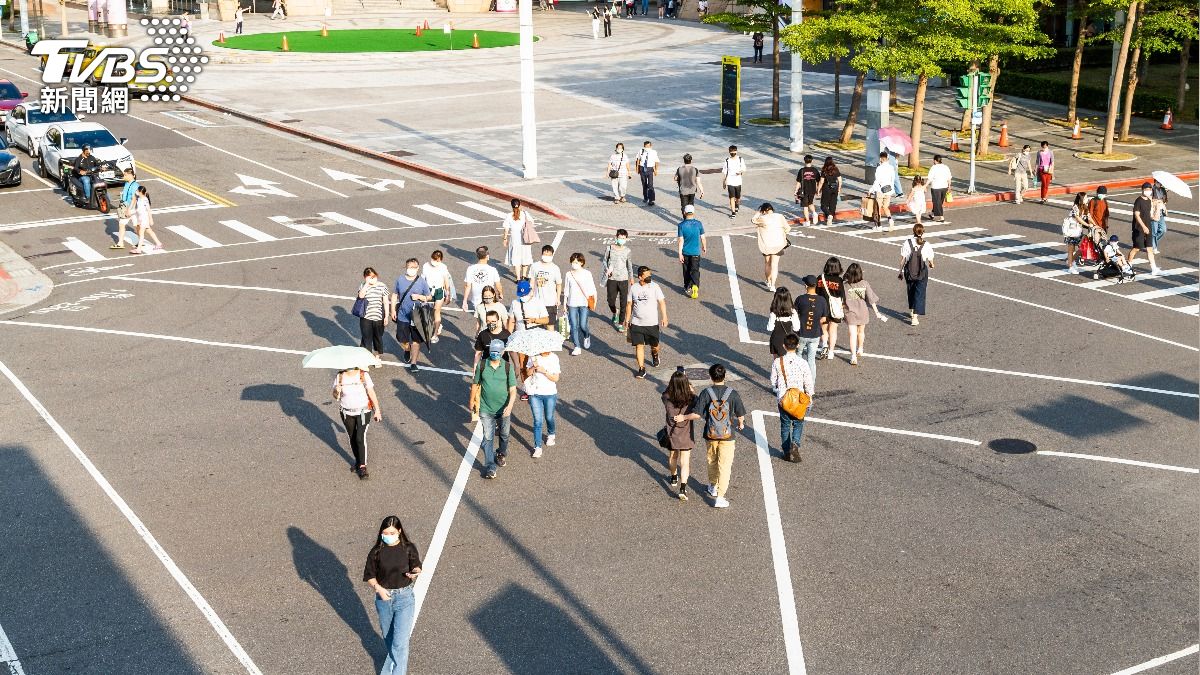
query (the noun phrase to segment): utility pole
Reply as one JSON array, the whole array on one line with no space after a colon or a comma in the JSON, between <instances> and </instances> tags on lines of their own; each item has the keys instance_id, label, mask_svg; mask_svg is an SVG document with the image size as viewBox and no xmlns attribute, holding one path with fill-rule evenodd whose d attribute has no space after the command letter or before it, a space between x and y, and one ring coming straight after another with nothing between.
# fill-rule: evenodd
<instances>
[{"instance_id":1,"label":"utility pole","mask_svg":"<svg viewBox=\"0 0 1200 675\"><path fill-rule=\"evenodd\" d=\"M59 0L60 24L60 37L67 37L69 34L69 29L67 17L67 8L64 0Z\"/></svg>"},{"instance_id":2,"label":"utility pole","mask_svg":"<svg viewBox=\"0 0 1200 675\"><path fill-rule=\"evenodd\" d=\"M791 75L790 84L790 151L796 153L802 152L804 147L803 128L803 98L802 75L802 60L797 53L793 52L790 55L790 71ZM803 0L792 0L792 25L798 25L802 22Z\"/></svg>"},{"instance_id":3,"label":"utility pole","mask_svg":"<svg viewBox=\"0 0 1200 675\"><path fill-rule=\"evenodd\" d=\"M525 179L534 179L538 177L537 162L536 131L534 92L533 31L532 0L519 0L520 77L522 132L522 150L523 174Z\"/></svg>"}]
</instances>

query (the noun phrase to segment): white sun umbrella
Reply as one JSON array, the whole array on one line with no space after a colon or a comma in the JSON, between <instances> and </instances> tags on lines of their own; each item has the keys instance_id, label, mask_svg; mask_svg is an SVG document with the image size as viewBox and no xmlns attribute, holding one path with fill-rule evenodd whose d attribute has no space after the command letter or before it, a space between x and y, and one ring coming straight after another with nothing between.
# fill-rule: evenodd
<instances>
[{"instance_id":1,"label":"white sun umbrella","mask_svg":"<svg viewBox=\"0 0 1200 675\"><path fill-rule=\"evenodd\" d=\"M561 351L564 338L559 332L538 328L521 330L511 335L506 343L506 351L524 354L531 356L553 351Z\"/></svg>"},{"instance_id":2,"label":"white sun umbrella","mask_svg":"<svg viewBox=\"0 0 1200 675\"><path fill-rule=\"evenodd\" d=\"M305 356L302 363L304 368L310 368L343 370L351 368L367 369L373 367L378 367L382 365L381 361L371 352L361 347L355 346L332 346L314 350Z\"/></svg>"},{"instance_id":3,"label":"white sun umbrella","mask_svg":"<svg viewBox=\"0 0 1200 675\"><path fill-rule=\"evenodd\" d=\"M1192 194L1191 190L1187 183L1175 175L1163 170L1152 171L1152 177L1160 183L1167 190L1173 193L1186 198L1191 198Z\"/></svg>"}]
</instances>

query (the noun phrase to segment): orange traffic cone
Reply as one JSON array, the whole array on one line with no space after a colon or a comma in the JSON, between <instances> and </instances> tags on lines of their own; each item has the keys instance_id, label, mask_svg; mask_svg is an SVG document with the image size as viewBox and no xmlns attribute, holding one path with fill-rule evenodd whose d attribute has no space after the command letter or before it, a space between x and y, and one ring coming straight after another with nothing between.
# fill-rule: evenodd
<instances>
[{"instance_id":1,"label":"orange traffic cone","mask_svg":"<svg viewBox=\"0 0 1200 675\"><path fill-rule=\"evenodd\" d=\"M291 50L290 49L288 44L288 40L285 34L282 37L282 44L281 49L286 52Z\"/></svg>"},{"instance_id":2,"label":"orange traffic cone","mask_svg":"<svg viewBox=\"0 0 1200 675\"><path fill-rule=\"evenodd\" d=\"M472 46L473 49L479 49L480 47L478 39L477 33L473 33L473 37Z\"/></svg>"},{"instance_id":3,"label":"orange traffic cone","mask_svg":"<svg viewBox=\"0 0 1200 675\"><path fill-rule=\"evenodd\" d=\"M324 23L322 24L321 35L323 37L328 37L328 32L327 27Z\"/></svg>"},{"instance_id":4,"label":"orange traffic cone","mask_svg":"<svg viewBox=\"0 0 1200 675\"><path fill-rule=\"evenodd\" d=\"M1000 136L998 143L998 147L1009 147L1010 143L1008 137L1007 122L1003 122L1001 126Z\"/></svg>"},{"instance_id":5,"label":"orange traffic cone","mask_svg":"<svg viewBox=\"0 0 1200 675\"><path fill-rule=\"evenodd\" d=\"M218 41L217 42L223 45L226 41L223 31L219 33Z\"/></svg>"},{"instance_id":6,"label":"orange traffic cone","mask_svg":"<svg viewBox=\"0 0 1200 675\"><path fill-rule=\"evenodd\" d=\"M428 19L425 19L423 26L424 31L425 30L429 30L430 29L430 25Z\"/></svg>"},{"instance_id":7,"label":"orange traffic cone","mask_svg":"<svg viewBox=\"0 0 1200 675\"><path fill-rule=\"evenodd\" d=\"M1170 107L1167 112L1164 116L1162 126L1161 124L1160 129L1165 130L1173 130L1173 113Z\"/></svg>"},{"instance_id":8,"label":"orange traffic cone","mask_svg":"<svg viewBox=\"0 0 1200 675\"><path fill-rule=\"evenodd\" d=\"M419 24L416 28L415 32L415 36L417 37L421 37L422 35L422 28Z\"/></svg>"},{"instance_id":9,"label":"orange traffic cone","mask_svg":"<svg viewBox=\"0 0 1200 675\"><path fill-rule=\"evenodd\" d=\"M1069 137L1073 140L1078 140L1082 139L1081 126L1079 120L1077 119L1074 125L1071 137Z\"/></svg>"},{"instance_id":10,"label":"orange traffic cone","mask_svg":"<svg viewBox=\"0 0 1200 675\"><path fill-rule=\"evenodd\" d=\"M950 150L952 152L959 152L960 150L957 133L957 131L952 131L951 137Z\"/></svg>"}]
</instances>

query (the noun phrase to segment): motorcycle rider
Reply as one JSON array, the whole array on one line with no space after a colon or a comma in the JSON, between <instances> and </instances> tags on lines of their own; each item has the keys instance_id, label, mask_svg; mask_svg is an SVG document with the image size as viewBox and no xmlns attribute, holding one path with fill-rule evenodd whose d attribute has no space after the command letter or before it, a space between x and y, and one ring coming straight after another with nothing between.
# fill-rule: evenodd
<instances>
[{"instance_id":1,"label":"motorcycle rider","mask_svg":"<svg viewBox=\"0 0 1200 675\"><path fill-rule=\"evenodd\" d=\"M72 181L77 181L81 189L85 204L90 203L92 191L92 175L99 166L99 162L92 154L90 145L84 145L80 154L73 163L73 170Z\"/></svg>"}]
</instances>

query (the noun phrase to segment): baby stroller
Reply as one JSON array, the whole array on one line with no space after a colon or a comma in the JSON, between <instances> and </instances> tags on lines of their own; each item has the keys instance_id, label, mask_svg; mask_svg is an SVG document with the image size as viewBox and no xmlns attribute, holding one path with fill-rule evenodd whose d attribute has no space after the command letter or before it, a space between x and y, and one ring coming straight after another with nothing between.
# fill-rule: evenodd
<instances>
[{"instance_id":1,"label":"baby stroller","mask_svg":"<svg viewBox=\"0 0 1200 675\"><path fill-rule=\"evenodd\" d=\"M1080 265L1100 265L1104 260L1102 252L1108 242L1107 230L1090 223L1085 229L1084 235L1080 241L1078 253Z\"/></svg>"},{"instance_id":2,"label":"baby stroller","mask_svg":"<svg viewBox=\"0 0 1200 675\"><path fill-rule=\"evenodd\" d=\"M1116 277L1116 283L1121 283L1133 280L1136 274L1132 266L1125 258L1120 249L1118 235L1112 235L1102 250L1103 260L1094 271L1092 277L1097 280Z\"/></svg>"}]
</instances>

